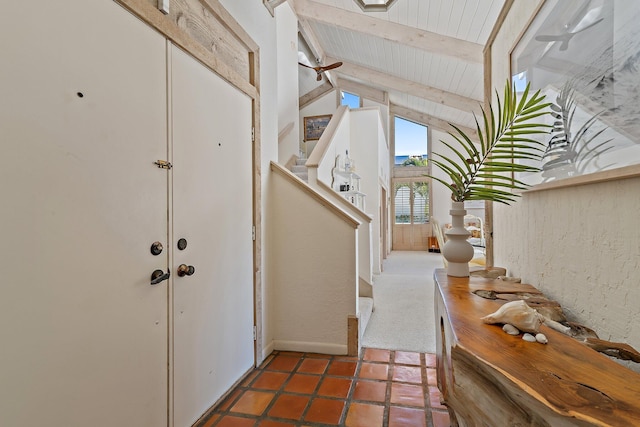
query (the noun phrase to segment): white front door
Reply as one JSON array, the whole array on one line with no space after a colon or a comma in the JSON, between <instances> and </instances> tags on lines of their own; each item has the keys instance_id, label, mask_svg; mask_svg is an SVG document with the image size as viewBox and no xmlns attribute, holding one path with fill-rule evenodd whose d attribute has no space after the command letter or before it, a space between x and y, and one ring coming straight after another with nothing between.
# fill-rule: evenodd
<instances>
[{"instance_id":1,"label":"white front door","mask_svg":"<svg viewBox=\"0 0 640 427\"><path fill-rule=\"evenodd\" d=\"M0 308L0 425L13 427L43 425L58 427L93 426L154 427L167 425L168 281L151 286L149 277L155 269L167 270L167 173L152 163L167 156L166 109L166 47L164 38L111 1L67 0L62 2L4 1L0 22L0 261L2 269ZM150 246L157 240L166 247L158 257L151 254Z\"/></svg>"},{"instance_id":2,"label":"white front door","mask_svg":"<svg viewBox=\"0 0 640 427\"><path fill-rule=\"evenodd\" d=\"M175 46L171 52L171 75L173 162L173 263L174 282L173 305L174 333L174 423L176 427L191 425L254 365L253 324L252 160L251 121L252 113L251 99L236 89ZM177 273L181 264L194 267L193 274L179 277ZM183 250L177 249L177 243L183 237L188 245Z\"/></svg>"}]
</instances>

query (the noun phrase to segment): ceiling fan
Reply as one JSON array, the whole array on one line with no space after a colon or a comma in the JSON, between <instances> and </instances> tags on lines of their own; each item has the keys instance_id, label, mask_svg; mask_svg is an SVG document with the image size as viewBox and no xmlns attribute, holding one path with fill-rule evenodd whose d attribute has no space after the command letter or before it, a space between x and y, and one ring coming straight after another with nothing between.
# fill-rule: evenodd
<instances>
[{"instance_id":1,"label":"ceiling fan","mask_svg":"<svg viewBox=\"0 0 640 427\"><path fill-rule=\"evenodd\" d=\"M344 63L338 62L324 66L313 66L306 56L303 52L298 52L298 64L311 69L312 69L316 72L317 76L316 80L321 82L322 78L322 73L326 71L334 69L339 67Z\"/></svg>"},{"instance_id":2,"label":"ceiling fan","mask_svg":"<svg viewBox=\"0 0 640 427\"><path fill-rule=\"evenodd\" d=\"M569 41L577 34L590 28L601 22L603 18L595 19L597 20L588 19L590 14L588 14L583 19L576 27L573 32L565 32L561 34L555 35L539 35L535 37L535 40L543 42L554 42L558 41L562 42L559 50L563 51L567 50L569 45ZM591 20L591 22L587 21Z\"/></svg>"}]
</instances>

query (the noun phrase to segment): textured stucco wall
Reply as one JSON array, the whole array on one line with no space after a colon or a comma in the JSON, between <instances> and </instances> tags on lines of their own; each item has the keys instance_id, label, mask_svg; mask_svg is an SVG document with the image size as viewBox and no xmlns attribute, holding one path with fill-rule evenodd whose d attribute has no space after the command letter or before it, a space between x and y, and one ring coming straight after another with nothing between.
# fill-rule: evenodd
<instances>
[{"instance_id":1,"label":"textured stucco wall","mask_svg":"<svg viewBox=\"0 0 640 427\"><path fill-rule=\"evenodd\" d=\"M627 343L640 350L640 221L637 216L640 209L640 177L621 180L526 193L514 206L494 206L494 243L495 265L506 267L510 275L522 277L523 281L534 285L550 297L559 301L570 319L587 325L596 331L602 339ZM535 8L534 2L516 2L494 46L493 55L493 87L502 87L509 72L508 54ZM640 372L639 364L628 364L630 368Z\"/></svg>"}]
</instances>

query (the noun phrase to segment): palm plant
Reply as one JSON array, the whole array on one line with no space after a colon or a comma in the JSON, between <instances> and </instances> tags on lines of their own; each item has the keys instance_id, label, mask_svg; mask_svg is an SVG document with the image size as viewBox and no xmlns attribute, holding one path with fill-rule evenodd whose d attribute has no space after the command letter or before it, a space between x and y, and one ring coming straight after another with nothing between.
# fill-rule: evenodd
<instances>
[{"instance_id":1,"label":"palm plant","mask_svg":"<svg viewBox=\"0 0 640 427\"><path fill-rule=\"evenodd\" d=\"M591 128L605 111L601 111L585 121L574 135L572 133L573 121L577 108L575 93L576 81L570 79L564 85L556 98L556 102L551 104L551 116L555 119L550 133L551 137L542 159L544 163L541 168L543 177L550 178L556 177L559 171L567 176L583 174L591 164L595 164L601 155L613 148L609 143L613 140L612 138L602 141L598 137L608 129L605 127L596 132L591 132ZM607 165L600 168L606 168L612 165Z\"/></svg>"},{"instance_id":2,"label":"palm plant","mask_svg":"<svg viewBox=\"0 0 640 427\"><path fill-rule=\"evenodd\" d=\"M545 103L545 96L538 91L529 96L529 83L519 100L516 94L515 87L507 80L502 101L497 93L497 110L489 105L489 112L482 110L483 122L481 126L474 114L479 141L477 145L464 132L454 125L455 132L448 132L459 144L461 148L457 148L444 141L440 141L456 155L450 158L438 153L433 154L438 158L428 160L447 174L451 182L429 175L433 179L443 184L451 190L452 201L459 202L470 200L486 200L508 204L518 196L510 190L525 190L529 185L515 178L514 173L524 173L539 172L541 168L528 164L516 163L516 161L539 161L544 153L544 144L532 138L536 134L547 134L551 126L534 120L549 114L548 107L551 103Z\"/></svg>"}]
</instances>

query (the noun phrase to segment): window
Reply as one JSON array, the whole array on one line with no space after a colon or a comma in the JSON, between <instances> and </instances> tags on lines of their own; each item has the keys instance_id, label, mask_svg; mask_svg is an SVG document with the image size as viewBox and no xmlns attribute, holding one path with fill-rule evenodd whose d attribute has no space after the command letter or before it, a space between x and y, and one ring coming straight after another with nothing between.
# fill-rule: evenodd
<instances>
[{"instance_id":1,"label":"window","mask_svg":"<svg viewBox=\"0 0 640 427\"><path fill-rule=\"evenodd\" d=\"M428 223L429 215L429 191L427 182L419 180L406 180L408 181L396 182L394 186L395 192L394 198L395 220L395 224L424 224Z\"/></svg>"},{"instance_id":2,"label":"window","mask_svg":"<svg viewBox=\"0 0 640 427\"><path fill-rule=\"evenodd\" d=\"M388 11L388 10L395 1L396 0L354 0L363 11L367 12L371 11L382 12Z\"/></svg>"},{"instance_id":3,"label":"window","mask_svg":"<svg viewBox=\"0 0 640 427\"><path fill-rule=\"evenodd\" d=\"M411 188L409 183L395 183L395 224L409 224L411 219Z\"/></svg>"},{"instance_id":4,"label":"window","mask_svg":"<svg viewBox=\"0 0 640 427\"><path fill-rule=\"evenodd\" d=\"M355 109L360 108L360 97L357 95L348 92L342 91L341 92L341 105L346 105L350 107L351 109Z\"/></svg>"},{"instance_id":5,"label":"window","mask_svg":"<svg viewBox=\"0 0 640 427\"><path fill-rule=\"evenodd\" d=\"M412 223L417 224L424 224L428 222L429 214L429 204L428 200L429 196L428 191L428 186L427 182L412 182L412 199L413 203L412 210Z\"/></svg>"},{"instance_id":6,"label":"window","mask_svg":"<svg viewBox=\"0 0 640 427\"><path fill-rule=\"evenodd\" d=\"M428 139L428 130L426 126L397 117L394 118L395 131L394 135L395 147L395 158L394 165L397 167L427 167Z\"/></svg>"}]
</instances>

